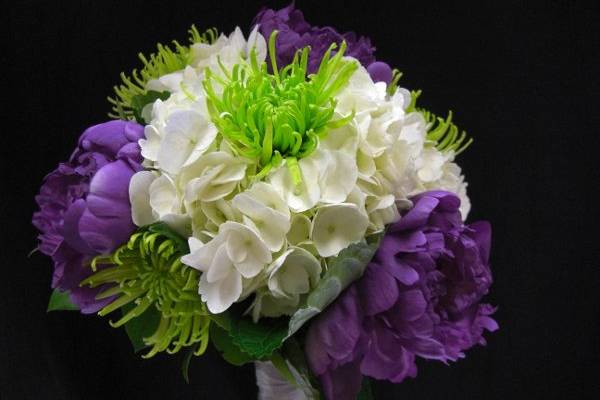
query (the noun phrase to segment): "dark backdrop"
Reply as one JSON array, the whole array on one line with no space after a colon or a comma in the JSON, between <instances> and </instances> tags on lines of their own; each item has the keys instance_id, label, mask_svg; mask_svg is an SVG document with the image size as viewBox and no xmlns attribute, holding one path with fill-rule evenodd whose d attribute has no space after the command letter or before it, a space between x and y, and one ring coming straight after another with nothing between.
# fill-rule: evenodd
<instances>
[{"instance_id":1,"label":"dark backdrop","mask_svg":"<svg viewBox=\"0 0 600 400\"><path fill-rule=\"evenodd\" d=\"M396 386L380 382L375 387L376 399L504 399L516 396L532 399L589 398L599 390L598 377L591 372L598 367L600 340L600 275L598 261L598 204L591 194L598 185L599 84L593 69L599 61L598 2L482 2L376 1L357 2L297 1L309 22L367 34L378 48L377 56L404 71L402 86L423 90L422 104L441 114L451 107L459 124L475 138L475 143L459 160L468 178L473 209L469 219L489 218L495 228L492 257L495 282L489 300L500 307L496 315L502 329L489 337L489 345L468 351L468 357L448 367L436 362L419 362L419 377ZM45 314L51 274L51 261L39 254L26 258L35 243L36 233L30 224L34 197L44 175L68 156L84 128L107 119L108 104L105 100L120 72L138 66L137 51L151 52L156 42L184 38L191 22L201 28L216 27L228 33L238 24L246 31L261 2L203 1L90 1L3 1L2 14L8 18L8 49L2 52L2 151L0 299L0 399L255 399L253 368L231 368L212 351L192 363L190 384L185 384L179 371L181 356L159 356L147 361L132 354L125 332L110 328L105 319L64 312ZM279 7L287 3L275 1L266 4Z\"/></svg>"}]
</instances>

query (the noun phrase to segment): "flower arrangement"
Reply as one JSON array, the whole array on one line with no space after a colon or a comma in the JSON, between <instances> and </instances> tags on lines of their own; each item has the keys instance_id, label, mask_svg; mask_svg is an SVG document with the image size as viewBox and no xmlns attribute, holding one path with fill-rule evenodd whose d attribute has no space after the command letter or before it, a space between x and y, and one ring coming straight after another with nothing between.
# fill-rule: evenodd
<instances>
[{"instance_id":1,"label":"flower arrangement","mask_svg":"<svg viewBox=\"0 0 600 400\"><path fill-rule=\"evenodd\" d=\"M470 207L463 175L455 160L472 142L452 121L452 112L444 119L416 105L420 93L397 86L402 74L376 58L369 38L310 25L293 4L280 10L261 9L246 39L239 27L228 36L211 29L202 34L192 25L188 44L159 45L155 54L140 57L143 67L122 78L110 100L114 120L90 127L81 136L74 154L46 177L36 200L39 207L32 220L40 232L38 250L53 258L54 271L49 309L73 309L110 317L110 326L124 327L135 348L147 358L162 352L185 352L184 371L193 356L200 356L210 343L232 364L255 363L261 399L301 398L350 399L369 394L369 377L398 383L417 374L415 358L455 362L474 344L486 344L482 333L498 329L492 306L480 302L492 283L489 261L491 231L488 222L464 223Z\"/></svg>"}]
</instances>

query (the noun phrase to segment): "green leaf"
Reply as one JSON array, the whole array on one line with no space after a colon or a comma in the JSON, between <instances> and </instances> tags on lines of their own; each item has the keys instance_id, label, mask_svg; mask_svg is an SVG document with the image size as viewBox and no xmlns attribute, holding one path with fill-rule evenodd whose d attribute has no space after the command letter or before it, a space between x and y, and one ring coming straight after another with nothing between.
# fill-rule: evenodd
<instances>
[{"instance_id":1,"label":"green leaf","mask_svg":"<svg viewBox=\"0 0 600 400\"><path fill-rule=\"evenodd\" d=\"M329 261L327 271L316 287L307 298L304 306L294 313L289 322L289 328L287 333L287 337L292 336L305 323L323 310L340 295L343 290L356 280L361 277L366 267L371 260L379 246L379 242L383 234L378 234L368 238L367 243L356 243L341 251L338 256Z\"/></svg>"},{"instance_id":2,"label":"green leaf","mask_svg":"<svg viewBox=\"0 0 600 400\"><path fill-rule=\"evenodd\" d=\"M255 360L249 354L245 353L235 344L234 344L228 332L215 323L210 325L210 332L211 342L220 353L225 360L233 365L240 366Z\"/></svg>"},{"instance_id":3,"label":"green leaf","mask_svg":"<svg viewBox=\"0 0 600 400\"><path fill-rule=\"evenodd\" d=\"M362 381L361 388L361 389L358 395L357 400L374 400L374 396L372 390L372 388L371 379L365 376L364 376Z\"/></svg>"},{"instance_id":4,"label":"green leaf","mask_svg":"<svg viewBox=\"0 0 600 400\"><path fill-rule=\"evenodd\" d=\"M282 344L287 332L288 318L263 318L257 323L230 310L219 314L211 315L212 322L210 334L212 343L222 354L225 360L235 365L241 365L255 360L268 359Z\"/></svg>"},{"instance_id":5,"label":"green leaf","mask_svg":"<svg viewBox=\"0 0 600 400\"><path fill-rule=\"evenodd\" d=\"M131 105L134 116L137 121L141 123L145 123L144 119L142 116L142 112L145 106L149 104L154 103L157 99L166 100L170 95L169 91L164 91L160 92L151 90L143 94L134 95L131 99Z\"/></svg>"},{"instance_id":6,"label":"green leaf","mask_svg":"<svg viewBox=\"0 0 600 400\"><path fill-rule=\"evenodd\" d=\"M353 244L341 252L337 257L330 260L328 270L313 292L308 296L305 306L296 312L291 319L283 318L262 318L258 324L246 317L238 316L231 312L227 312L212 316L211 335L212 341L216 348L223 353L223 357L232 364L239 365L254 360L263 360L268 359L282 346L283 342L294 334L305 322L325 309L344 289L361 276L374 254L379 245L382 234L369 237L366 243ZM295 368L300 368L299 374L305 375L306 369L295 365ZM307 378L306 382L311 386Z\"/></svg>"},{"instance_id":7,"label":"green leaf","mask_svg":"<svg viewBox=\"0 0 600 400\"><path fill-rule=\"evenodd\" d=\"M198 349L199 343L196 343L196 344L190 347L185 355L183 359L181 368L183 377L185 381L189 384L189 367L190 363L195 351Z\"/></svg>"},{"instance_id":8,"label":"green leaf","mask_svg":"<svg viewBox=\"0 0 600 400\"><path fill-rule=\"evenodd\" d=\"M160 234L171 240L177 247L178 250L183 254L189 253L189 247L187 241L181 236L170 228L166 223L162 222L158 222L148 226L147 229L151 232Z\"/></svg>"},{"instance_id":9,"label":"green leaf","mask_svg":"<svg viewBox=\"0 0 600 400\"><path fill-rule=\"evenodd\" d=\"M234 318L231 312L230 311L226 311L218 314L211 314L210 317L212 321L216 323L219 327L229 332L231 329L232 322Z\"/></svg>"},{"instance_id":10,"label":"green leaf","mask_svg":"<svg viewBox=\"0 0 600 400\"><path fill-rule=\"evenodd\" d=\"M61 291L58 289L54 289L51 295L48 303L47 312L53 311L66 310L79 310L78 306L72 303L69 296L70 295L68 291Z\"/></svg>"},{"instance_id":11,"label":"green leaf","mask_svg":"<svg viewBox=\"0 0 600 400\"><path fill-rule=\"evenodd\" d=\"M125 324L125 330L129 338L136 353L143 349L147 346L142 338L151 336L155 331L159 323L161 316L158 310L153 306L151 306L143 313L137 317L130 320ZM129 303L121 308L123 315L127 314L131 309L135 307L135 304Z\"/></svg>"},{"instance_id":12,"label":"green leaf","mask_svg":"<svg viewBox=\"0 0 600 400\"><path fill-rule=\"evenodd\" d=\"M248 354L255 359L263 359L269 357L277 349L281 346L286 337L288 329L288 318L279 318L275 319L269 318L264 318L258 323L254 323L250 318L241 318L232 321L231 328L229 334L234 344L238 346L240 350Z\"/></svg>"}]
</instances>

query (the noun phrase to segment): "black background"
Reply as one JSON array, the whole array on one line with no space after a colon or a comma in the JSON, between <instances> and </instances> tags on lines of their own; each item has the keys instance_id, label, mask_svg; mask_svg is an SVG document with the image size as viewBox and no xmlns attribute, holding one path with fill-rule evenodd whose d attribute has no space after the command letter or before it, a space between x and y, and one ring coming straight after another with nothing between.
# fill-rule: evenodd
<instances>
[{"instance_id":1,"label":"black background","mask_svg":"<svg viewBox=\"0 0 600 400\"><path fill-rule=\"evenodd\" d=\"M449 367L433 362L419 362L419 377L396 386L379 382L375 387L376 399L504 399L513 397L535 399L590 398L599 393L598 368L600 340L600 281L598 241L598 203L591 193L599 186L599 83L593 69L599 61L599 2L460 2L396 1L331 2L321 1L297 1L309 22L368 35L378 48L377 56L404 71L401 86L424 91L421 104L441 114L451 107L458 123L475 138L475 143L459 160L468 178L473 209L469 220L484 218L492 222L494 230L492 261L496 281L488 300L499 306L500 331L489 336L489 346L472 349L466 358ZM36 193L44 175L69 156L83 128L106 120L109 106L105 99L121 71L138 67L137 52L151 53L155 43L187 38L186 30L192 22L202 29L214 26L227 33L239 24L246 32L262 2L203 1L113 2L90 1L22 1L2 2L2 14L8 18L8 49L2 53L2 113L0 143L2 153L0 295L0 397L4 399L255 399L253 368L235 368L220 360L213 351L192 362L189 385L180 377L180 356L159 356L147 361L132 354L125 332L110 328L105 319L66 312L45 313L50 291L51 261L41 255L26 256L35 246L36 233L30 223ZM287 2L265 2L279 8Z\"/></svg>"}]
</instances>

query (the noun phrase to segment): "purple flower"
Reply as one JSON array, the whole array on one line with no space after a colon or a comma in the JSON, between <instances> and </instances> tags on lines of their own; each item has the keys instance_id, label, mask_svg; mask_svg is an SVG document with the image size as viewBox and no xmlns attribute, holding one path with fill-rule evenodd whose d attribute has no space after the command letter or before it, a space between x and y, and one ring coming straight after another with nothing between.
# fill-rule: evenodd
<instances>
[{"instance_id":1,"label":"purple flower","mask_svg":"<svg viewBox=\"0 0 600 400\"><path fill-rule=\"evenodd\" d=\"M307 334L306 351L309 364L314 374L320 378L327 399L354 399L359 392L362 375L398 383L408 377L416 377L415 357L447 362L464 357L463 351L475 345L486 343L482 335L484 330L493 331L499 327L490 316L496 310L488 304L480 304L481 298L487 293L492 281L489 263L491 228L487 222L478 222L464 226L459 211L460 199L451 192L434 191L421 194L413 198L414 207L398 222L389 226L377 252L360 280L351 285L327 310L312 323Z\"/></svg>"},{"instance_id":2,"label":"purple flower","mask_svg":"<svg viewBox=\"0 0 600 400\"><path fill-rule=\"evenodd\" d=\"M112 299L96 301L95 296L101 289L79 288L79 282L90 275L91 269L86 264L96 255L110 253L127 240L136 227L132 223L128 191L131 176L142 168L138 140L143 137L143 127L137 123L122 121L111 121L88 128L80 137L77 149L73 153L68 162L59 164L58 168L46 176L36 200L40 210L33 215L33 224L40 230L38 250L52 257L54 264L52 287L70 291L71 300L85 313L95 313Z\"/></svg>"},{"instance_id":3,"label":"purple flower","mask_svg":"<svg viewBox=\"0 0 600 400\"><path fill-rule=\"evenodd\" d=\"M392 77L392 69L385 63L376 61L374 55L375 48L367 37L357 36L354 32L338 33L333 27L320 27L312 26L305 20L302 12L294 7L293 3L278 11L266 8L261 9L253 21L253 25L258 24L260 32L267 40L273 30L278 30L279 34L277 38L277 62L280 67L290 64L297 50L310 46L311 50L309 55L308 72L312 73L316 72L323 56L332 43L340 44L344 39L347 44L346 55L354 57L367 69L374 81L383 81L390 84Z\"/></svg>"}]
</instances>

